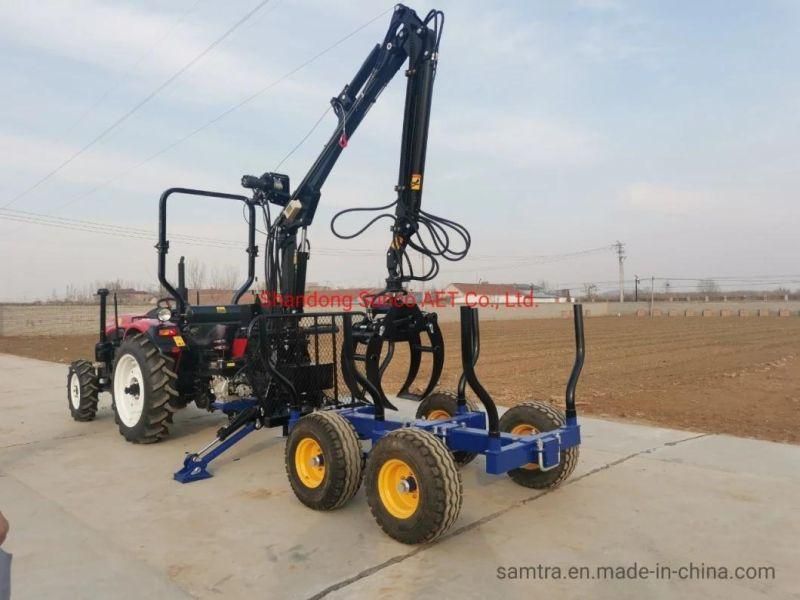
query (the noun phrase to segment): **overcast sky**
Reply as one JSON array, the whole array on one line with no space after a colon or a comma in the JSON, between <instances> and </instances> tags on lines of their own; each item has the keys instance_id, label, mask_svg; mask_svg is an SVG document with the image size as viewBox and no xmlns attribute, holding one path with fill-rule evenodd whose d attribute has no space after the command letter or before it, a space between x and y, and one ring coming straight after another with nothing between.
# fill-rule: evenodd
<instances>
[{"instance_id":1,"label":"overcast sky","mask_svg":"<svg viewBox=\"0 0 800 600\"><path fill-rule=\"evenodd\" d=\"M438 281L545 281L562 286L615 280L618 271L613 250L546 263L528 257L569 253L625 241L627 277L799 276L797 243L800 208L794 197L800 181L800 84L796 74L800 45L800 2L692 1L657 2L602 0L494 2L461 0L414 6L420 13L439 7L447 13L432 111L424 208L469 226L475 240L468 260L444 267ZM237 193L241 174L268 171L302 138L386 31L388 13L331 51L180 144L175 142L290 72L393 4L374 1L273 0L96 144L40 186L9 205L8 209L152 230L154 239L133 239L7 220L0 210L0 300L32 299L98 280L121 279L145 283L156 281L155 227L158 195L167 187L184 185ZM76 152L169 79L251 9L259 0L210 1L6 0L0 4L0 206L6 204ZM363 123L330 177L310 236L314 245L309 280L346 285L377 284L385 277L383 254L390 237L384 225L351 242L333 239L328 224L335 209L391 202L396 178L404 83L398 76ZM175 203L171 217L175 232L244 242L245 227L236 205L191 199ZM217 269L233 264L244 272L243 250L174 244L170 261L183 254ZM336 124L330 113L314 135L281 167L298 183Z\"/></svg>"}]
</instances>

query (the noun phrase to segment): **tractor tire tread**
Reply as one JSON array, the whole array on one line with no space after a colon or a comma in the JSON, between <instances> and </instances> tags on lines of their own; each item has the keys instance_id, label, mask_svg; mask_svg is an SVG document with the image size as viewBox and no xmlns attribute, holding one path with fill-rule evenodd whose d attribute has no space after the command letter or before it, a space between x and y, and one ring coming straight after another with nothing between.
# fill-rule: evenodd
<instances>
[{"instance_id":1,"label":"tractor tire tread","mask_svg":"<svg viewBox=\"0 0 800 600\"><path fill-rule=\"evenodd\" d=\"M149 409L145 417L146 421L141 433L137 435L124 426L115 411L115 420L119 426L120 432L129 442L140 444L149 444L158 442L169 433L168 423L170 422L170 398L177 395L175 385L177 377L174 371L168 367L174 366L172 359L161 355L157 347L146 335L140 333L132 336L123 342L119 350L123 350L127 342L137 345L141 351L145 364L141 366L146 372L145 377L149 379L150 390L149 401Z\"/></svg>"},{"instance_id":2,"label":"tractor tire tread","mask_svg":"<svg viewBox=\"0 0 800 600\"><path fill-rule=\"evenodd\" d=\"M68 404L72 418L76 421L81 422L86 422L94 420L98 409L99 395L99 385L95 371L91 362L84 360L78 360L71 363L68 373L67 383L68 387ZM78 409L73 407L69 397L69 387L72 372L76 373L80 383L81 397Z\"/></svg>"}]
</instances>

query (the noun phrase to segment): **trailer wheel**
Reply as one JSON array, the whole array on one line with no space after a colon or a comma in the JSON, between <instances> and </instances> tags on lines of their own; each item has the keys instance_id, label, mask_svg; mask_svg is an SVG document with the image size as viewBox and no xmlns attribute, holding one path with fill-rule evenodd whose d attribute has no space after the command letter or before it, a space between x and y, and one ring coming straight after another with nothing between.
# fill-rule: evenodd
<instances>
[{"instance_id":1,"label":"trailer wheel","mask_svg":"<svg viewBox=\"0 0 800 600\"><path fill-rule=\"evenodd\" d=\"M67 385L69 410L73 419L81 422L90 421L95 418L98 407L99 384L97 375L93 366L89 361L82 360L72 362L68 371Z\"/></svg>"},{"instance_id":2,"label":"trailer wheel","mask_svg":"<svg viewBox=\"0 0 800 600\"><path fill-rule=\"evenodd\" d=\"M519 435L531 435L537 433L551 431L562 427L565 423L565 418L562 412L546 403L538 401L529 401L510 408L500 419L499 428L503 432ZM509 471L508 475L518 484L528 488L541 489L553 488L562 483L573 471L577 463L579 455L579 448L575 446L562 451L560 464L551 470L541 471L536 463L530 463L520 468Z\"/></svg>"},{"instance_id":3,"label":"trailer wheel","mask_svg":"<svg viewBox=\"0 0 800 600\"><path fill-rule=\"evenodd\" d=\"M297 498L305 505L316 510L332 510L342 506L355 495L362 481L362 451L357 434L350 422L336 412L318 411L302 417L292 429L287 439L285 450L285 467L290 484Z\"/></svg>"},{"instance_id":4,"label":"trailer wheel","mask_svg":"<svg viewBox=\"0 0 800 600\"><path fill-rule=\"evenodd\" d=\"M427 420L447 419L457 414L458 402L458 395L452 392L442 391L437 391L426 396L420 403L416 412L416 418ZM476 458L477 453L473 453L464 451L452 451L453 457L456 463L460 467L466 465ZM480 408L472 398L466 398L467 408L471 411L476 411Z\"/></svg>"},{"instance_id":5,"label":"trailer wheel","mask_svg":"<svg viewBox=\"0 0 800 600\"><path fill-rule=\"evenodd\" d=\"M414 544L430 542L444 534L458 518L462 503L462 485L460 475L452 456L444 444L433 434L419 429L403 428L387 434L376 443L368 457L365 478L366 495L372 514L384 532L396 540L408 544Z\"/></svg>"},{"instance_id":6,"label":"trailer wheel","mask_svg":"<svg viewBox=\"0 0 800 600\"><path fill-rule=\"evenodd\" d=\"M156 346L146 335L138 334L123 341L116 354L111 387L114 400L115 419L121 433L127 441L135 443L153 443L158 441L168 433L167 421L170 414L168 406L171 399L177 397L175 373L170 369L171 363L161 354Z\"/></svg>"}]
</instances>

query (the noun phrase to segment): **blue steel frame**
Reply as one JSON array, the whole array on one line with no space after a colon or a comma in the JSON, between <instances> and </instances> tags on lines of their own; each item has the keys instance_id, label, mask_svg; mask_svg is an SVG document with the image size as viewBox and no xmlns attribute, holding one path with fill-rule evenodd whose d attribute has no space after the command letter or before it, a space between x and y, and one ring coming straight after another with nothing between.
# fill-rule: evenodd
<instances>
[{"instance_id":1,"label":"blue steel frame","mask_svg":"<svg viewBox=\"0 0 800 600\"><path fill-rule=\"evenodd\" d=\"M486 472L493 474L502 474L530 463L538 464L542 470L548 470L560 465L562 451L580 444L580 428L575 417L560 429L529 436L524 436L502 433L498 436L489 436L486 427L486 413L465 410L452 418L440 420L415 420L411 421L385 420L381 421L374 418L374 406L364 406L335 410L353 424L359 437L374 443L390 432L405 427L412 427L431 432L442 440L450 450L484 454L486 458Z\"/></svg>"}]
</instances>

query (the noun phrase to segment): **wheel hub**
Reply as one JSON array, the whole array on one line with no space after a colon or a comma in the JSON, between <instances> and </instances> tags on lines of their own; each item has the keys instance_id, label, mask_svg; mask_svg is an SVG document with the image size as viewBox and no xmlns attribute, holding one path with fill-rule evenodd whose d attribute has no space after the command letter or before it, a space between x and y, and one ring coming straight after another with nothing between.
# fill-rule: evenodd
<instances>
[{"instance_id":1,"label":"wheel hub","mask_svg":"<svg viewBox=\"0 0 800 600\"><path fill-rule=\"evenodd\" d=\"M530 436L539 433L538 429L533 426L529 424L519 424L512 428L511 433L515 435L526 436ZM536 470L540 467L535 463L528 463L521 468L528 470Z\"/></svg>"},{"instance_id":2,"label":"wheel hub","mask_svg":"<svg viewBox=\"0 0 800 600\"><path fill-rule=\"evenodd\" d=\"M300 480L307 487L312 489L320 486L324 480L326 470L324 456L320 444L314 439L309 436L300 440L295 450L295 469Z\"/></svg>"},{"instance_id":3,"label":"wheel hub","mask_svg":"<svg viewBox=\"0 0 800 600\"><path fill-rule=\"evenodd\" d=\"M80 382L77 374L73 373L73 374L70 380L70 400L73 408L78 409L80 406L81 395L80 390Z\"/></svg>"},{"instance_id":4,"label":"wheel hub","mask_svg":"<svg viewBox=\"0 0 800 600\"><path fill-rule=\"evenodd\" d=\"M416 511L419 505L419 493L416 476L411 468L405 461L398 459L390 459L381 466L378 476L378 489L381 502L389 514L398 519L406 519L411 517Z\"/></svg>"},{"instance_id":5,"label":"wheel hub","mask_svg":"<svg viewBox=\"0 0 800 600\"><path fill-rule=\"evenodd\" d=\"M404 494L411 493L416 490L416 482L412 476L407 478L403 478L397 485L397 491Z\"/></svg>"},{"instance_id":6,"label":"wheel hub","mask_svg":"<svg viewBox=\"0 0 800 600\"><path fill-rule=\"evenodd\" d=\"M113 380L115 410L119 418L126 427L135 427L140 420L144 410L145 396L144 380L141 368L136 358L132 355L126 353L121 356L115 366Z\"/></svg>"},{"instance_id":7,"label":"wheel hub","mask_svg":"<svg viewBox=\"0 0 800 600\"><path fill-rule=\"evenodd\" d=\"M127 387L124 388L124 393L127 395L131 395L138 399L140 392L140 386L138 381L133 377L131 384Z\"/></svg>"}]
</instances>

